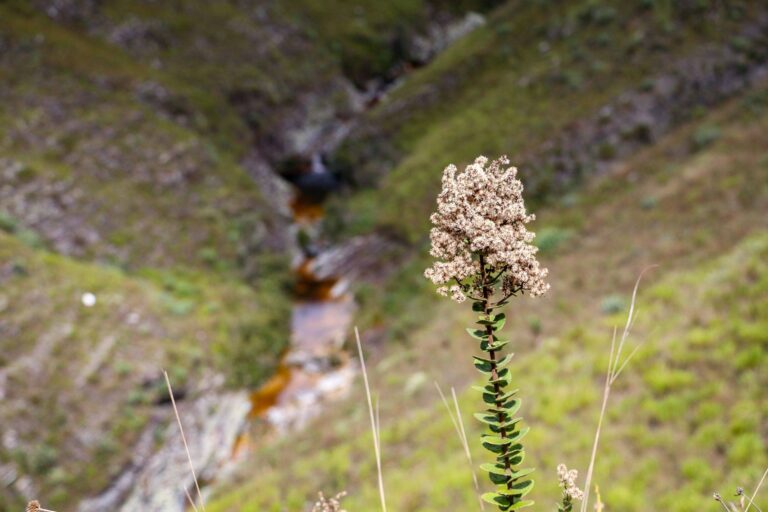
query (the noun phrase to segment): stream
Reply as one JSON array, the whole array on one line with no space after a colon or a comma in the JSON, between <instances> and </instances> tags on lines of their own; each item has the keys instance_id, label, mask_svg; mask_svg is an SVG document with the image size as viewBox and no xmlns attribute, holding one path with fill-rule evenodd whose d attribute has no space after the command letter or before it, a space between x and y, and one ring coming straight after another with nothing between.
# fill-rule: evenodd
<instances>
[{"instance_id":1,"label":"stream","mask_svg":"<svg viewBox=\"0 0 768 512\"><path fill-rule=\"evenodd\" d=\"M312 157L312 165L308 173L301 175L293 188L290 203L293 220L291 231L299 241L292 265L295 279L290 342L274 375L256 390L224 391L222 375L214 376L201 386L210 390L197 398L180 402L179 409L190 452L204 494L208 493L211 483L224 481L248 454L277 437L302 428L324 410L328 403L343 398L350 389L357 372L356 365L342 346L350 331L356 307L346 278L325 275L318 277L315 272L316 258L321 255L319 235L323 214L322 202L335 186L335 180L327 170L319 154ZM150 512L182 512L186 510L185 490L194 493L194 484L176 423L164 423L158 411L134 447L132 461L102 494L82 501L77 510L84 511L99 509L132 512L139 510ZM155 445L158 435L164 440L158 449Z\"/></svg>"},{"instance_id":2,"label":"stream","mask_svg":"<svg viewBox=\"0 0 768 512\"><path fill-rule=\"evenodd\" d=\"M313 264L320 253L318 237L319 225L323 218L322 200L335 186L335 180L326 169L319 154L314 154L309 172L298 180L291 203L294 227L304 241L293 263L295 279L290 344L275 375L250 395L251 408L250 419L282 433L302 428L322 411L323 403L346 396L357 371L342 347L351 329L355 307L353 297L348 291L349 283L340 276L318 277L314 271ZM236 453L254 442L245 436L237 442Z\"/></svg>"},{"instance_id":3,"label":"stream","mask_svg":"<svg viewBox=\"0 0 768 512\"><path fill-rule=\"evenodd\" d=\"M249 453L273 439L304 427L315 418L331 403L347 395L357 374L357 364L342 347L350 334L356 307L350 288L351 282L360 274L350 267L350 262L363 263L384 246L384 242L374 235L351 240L339 247L324 247L321 235L324 200L338 189L337 179L325 166L323 155L331 153L353 128L356 119L331 117L314 126L308 121L296 130L296 139L310 142L303 147L294 149L299 158L297 167L281 182L270 165L256 163L252 172L266 194L272 196L275 208L287 207L293 219L288 231L295 240L292 267L295 279L289 348L283 355L276 373L256 390L226 391L223 375L201 376L194 397L179 403L179 411L192 460L204 495L208 494L212 483L225 481ZM101 494L81 501L77 509L81 511L100 510L159 512L184 512L187 508L185 490L194 494L195 485L176 423L170 421L167 409L156 411L133 447L131 460ZM423 37L417 40L424 64L453 42L483 24L485 19L479 14L469 13L464 17L444 25L434 24ZM392 81L380 81L365 92L349 91L358 116L380 101L403 80L402 76ZM328 99L322 96L319 100L327 112ZM283 195L286 180L290 185L288 193Z\"/></svg>"}]
</instances>

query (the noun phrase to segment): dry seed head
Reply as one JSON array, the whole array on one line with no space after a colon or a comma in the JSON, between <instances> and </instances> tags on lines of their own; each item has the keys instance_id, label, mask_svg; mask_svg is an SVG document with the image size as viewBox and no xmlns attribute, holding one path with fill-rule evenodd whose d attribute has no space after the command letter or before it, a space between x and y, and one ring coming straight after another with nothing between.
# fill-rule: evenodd
<instances>
[{"instance_id":1,"label":"dry seed head","mask_svg":"<svg viewBox=\"0 0 768 512\"><path fill-rule=\"evenodd\" d=\"M534 216L527 213L522 195L523 187L515 167L506 167L510 162L505 156L489 163L486 157L480 156L461 173L453 164L445 168L442 180L442 189L437 198L437 211L430 216L433 226L430 234L432 245L430 253L437 261L425 272L425 276L439 286L437 292L459 302L466 298L460 286L444 286L454 280L461 282L479 273L480 268L475 256L482 254L487 265L496 271L503 270L502 291L506 293L519 289L537 296L543 295L550 287L545 281L548 271L540 266L535 256L538 250L532 243L535 234L526 229L526 224L534 220Z\"/></svg>"}]
</instances>

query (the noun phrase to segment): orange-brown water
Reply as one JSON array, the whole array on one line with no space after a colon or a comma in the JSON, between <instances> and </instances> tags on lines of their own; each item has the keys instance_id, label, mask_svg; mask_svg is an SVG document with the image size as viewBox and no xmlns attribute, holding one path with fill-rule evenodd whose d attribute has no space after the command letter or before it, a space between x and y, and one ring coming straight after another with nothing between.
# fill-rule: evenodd
<instances>
[{"instance_id":1,"label":"orange-brown water","mask_svg":"<svg viewBox=\"0 0 768 512\"><path fill-rule=\"evenodd\" d=\"M294 220L297 222L302 223L315 222L320 220L324 214L324 209L321 203L313 200L305 194L297 193L293 198L290 204Z\"/></svg>"},{"instance_id":2,"label":"orange-brown water","mask_svg":"<svg viewBox=\"0 0 768 512\"><path fill-rule=\"evenodd\" d=\"M274 375L250 395L251 408L250 415L251 420L262 419L268 424L283 421L286 416L300 414L305 404L302 400L310 395L315 401L334 394L339 390L328 384L335 371L350 371L346 354L339 354L339 338L344 336L350 322L353 304L349 295L335 296L333 290L340 278L334 277L320 279L311 271L312 257L307 256L295 267L294 304L292 318L290 347L284 355ZM322 219L323 209L321 204L298 192L291 204L294 221L298 224L314 223ZM238 439L233 448L233 458L251 450L254 440L247 429ZM319 369L313 366L318 361L334 361L330 369Z\"/></svg>"},{"instance_id":3,"label":"orange-brown water","mask_svg":"<svg viewBox=\"0 0 768 512\"><path fill-rule=\"evenodd\" d=\"M294 294L297 299L307 301L326 301L333 300L332 291L333 287L338 283L338 278L334 277L322 279L317 278L311 271L312 259L308 258L295 270L296 278L294 289Z\"/></svg>"},{"instance_id":4,"label":"orange-brown water","mask_svg":"<svg viewBox=\"0 0 768 512\"><path fill-rule=\"evenodd\" d=\"M250 416L253 418L260 416L270 408L276 404L281 394L291 381L291 368L282 360L275 374L259 388L250 395L251 406Z\"/></svg>"}]
</instances>

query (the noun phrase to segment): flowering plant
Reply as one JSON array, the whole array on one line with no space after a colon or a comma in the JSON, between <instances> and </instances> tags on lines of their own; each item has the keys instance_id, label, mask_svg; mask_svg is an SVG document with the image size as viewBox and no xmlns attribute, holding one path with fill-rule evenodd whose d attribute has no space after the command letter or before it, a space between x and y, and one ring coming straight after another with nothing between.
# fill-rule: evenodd
<instances>
[{"instance_id":1,"label":"flowering plant","mask_svg":"<svg viewBox=\"0 0 768 512\"><path fill-rule=\"evenodd\" d=\"M516 510L532 505L532 501L524 499L535 483L529 476L533 470L520 467L524 459L524 449L521 442L528 429L520 427L520 418L513 417L521 405L515 390L510 390L511 374L508 366L514 354L502 355L504 347L510 342L497 336L505 324L506 314L496 311L507 304L511 297L526 292L538 297L550 289L546 281L547 269L541 268L535 256L538 249L531 244L535 235L525 227L535 217L526 212L522 195L523 185L517 178L517 169L509 166L506 156L490 162L481 155L461 173L451 164L444 171L441 190L437 199L437 210L431 217L431 254L437 261L425 271L425 276L437 285L439 293L461 303L469 297L473 302L473 310L479 314L476 327L467 330L478 342L484 357L474 356L474 366L487 377L487 384L475 388L481 393L486 409L474 416L488 427L481 440L482 445L493 454L495 461L481 466L496 487L495 491L484 494L483 499L504 511Z\"/></svg>"}]
</instances>

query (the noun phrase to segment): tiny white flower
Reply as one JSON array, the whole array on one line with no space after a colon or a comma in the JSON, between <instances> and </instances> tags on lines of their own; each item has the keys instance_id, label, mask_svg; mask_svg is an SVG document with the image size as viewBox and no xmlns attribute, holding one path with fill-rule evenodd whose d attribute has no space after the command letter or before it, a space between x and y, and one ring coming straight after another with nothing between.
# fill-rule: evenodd
<instances>
[{"instance_id":1,"label":"tiny white flower","mask_svg":"<svg viewBox=\"0 0 768 512\"><path fill-rule=\"evenodd\" d=\"M95 305L97 300L96 297L93 293L89 292L84 292L81 297L81 301L83 305L84 306L89 308L94 306Z\"/></svg>"}]
</instances>

